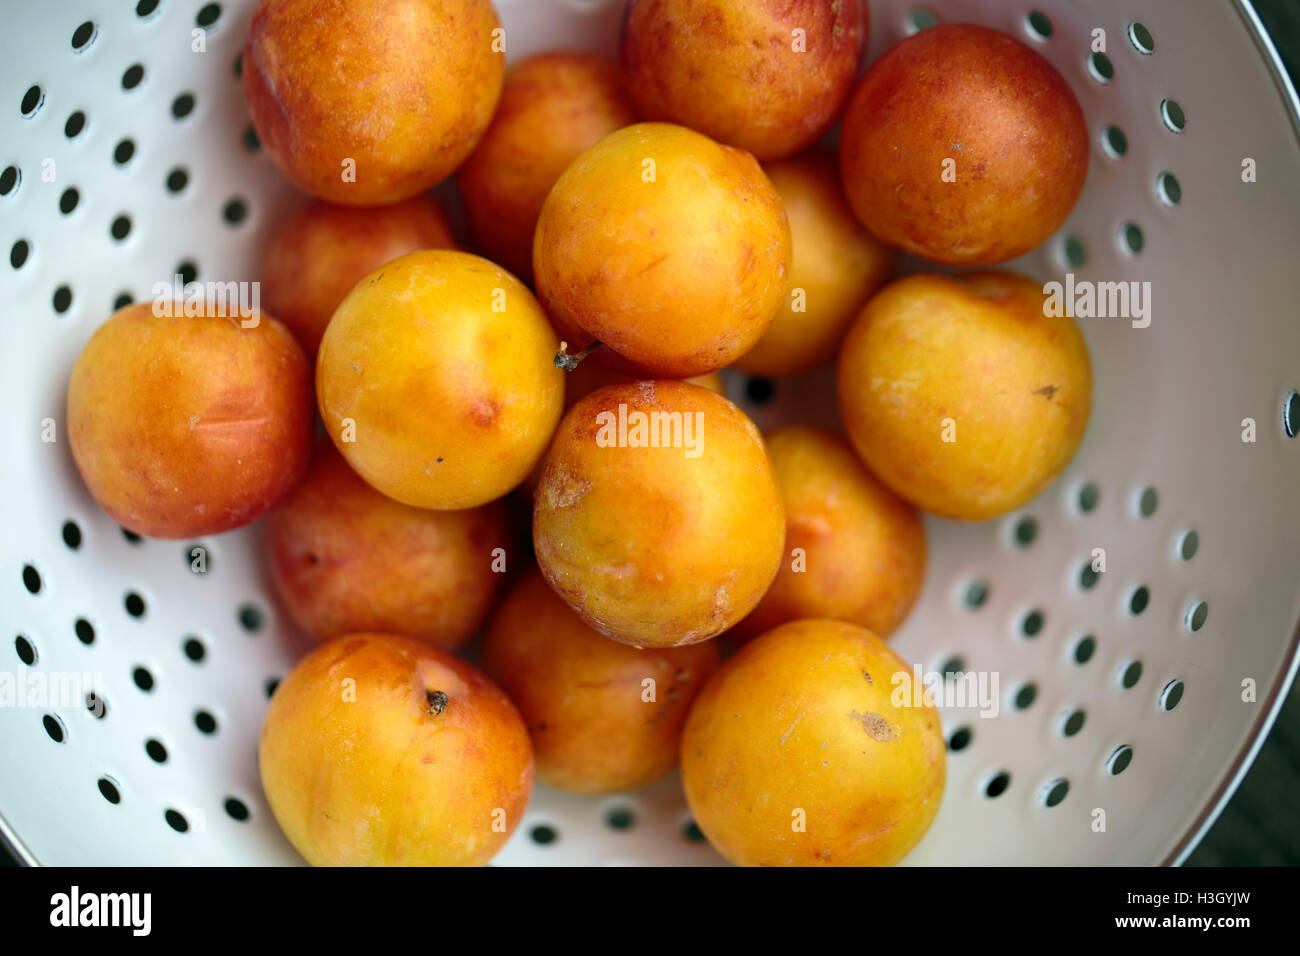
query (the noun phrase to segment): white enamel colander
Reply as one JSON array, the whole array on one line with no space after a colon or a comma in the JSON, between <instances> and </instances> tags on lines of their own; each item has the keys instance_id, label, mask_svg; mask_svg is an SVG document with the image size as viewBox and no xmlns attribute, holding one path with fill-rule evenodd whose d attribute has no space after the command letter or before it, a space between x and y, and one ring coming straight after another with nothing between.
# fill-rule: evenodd
<instances>
[{"instance_id":1,"label":"white enamel colander","mask_svg":"<svg viewBox=\"0 0 1300 956\"><path fill-rule=\"evenodd\" d=\"M975 21L1013 32L1054 62L1080 99L1094 144L1085 193L1060 233L1011 266L1043 280L1150 282L1151 323L1080 318L1095 364L1095 408L1085 443L1067 472L1025 508L991 523L928 522L931 558L923 595L893 646L928 671L971 671L999 682L997 717L970 706L942 711L950 748L948 788L937 821L908 863L1153 864L1182 860L1228 798L1263 739L1295 672L1300 596L1300 507L1300 161L1296 95L1248 3L1223 0L982 0L872 0L871 56L926 22ZM256 280L265 233L295 196L253 138L236 70L253 0L6 0L0 43L0 375L5 395L0 421L0 678L11 690L0 712L0 830L22 860L47 864L277 864L298 862L260 794L255 748L269 690L305 647L268 590L260 527L189 542L132 540L91 501L72 464L63 420L67 376L85 340L117 306L180 274L201 280ZM593 800L539 788L499 864L706 864L722 862L693 828L675 776L637 793ZM496 0L512 59L554 46L615 50L623 0ZM828 375L778 387L770 402L737 377L728 386L760 423L834 420ZM1106 570L1090 570L1100 548Z\"/></svg>"}]
</instances>

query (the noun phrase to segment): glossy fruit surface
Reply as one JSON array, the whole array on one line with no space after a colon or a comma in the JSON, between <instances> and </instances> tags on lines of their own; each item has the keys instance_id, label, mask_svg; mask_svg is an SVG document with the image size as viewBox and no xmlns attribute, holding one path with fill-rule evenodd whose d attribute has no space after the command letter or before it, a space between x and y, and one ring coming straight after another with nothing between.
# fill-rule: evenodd
<instances>
[{"instance_id":1,"label":"glossy fruit surface","mask_svg":"<svg viewBox=\"0 0 1300 956\"><path fill-rule=\"evenodd\" d=\"M1035 248L1062 225L1081 194L1089 163L1089 136L1082 112L1069 86L1053 66L1025 44L1003 32L971 24L944 24L920 31L886 51L865 74L846 107L840 145L843 186L858 219L883 242L937 262L975 266L1003 262Z\"/></svg>"},{"instance_id":2,"label":"glossy fruit surface","mask_svg":"<svg viewBox=\"0 0 1300 956\"><path fill-rule=\"evenodd\" d=\"M259 768L266 798L284 834L309 863L318 866L444 866L485 864L503 845L520 822L532 789L533 763L529 738L516 709L500 689L471 665L419 641L380 633L342 636L318 648L297 664L278 686L267 711L259 746Z\"/></svg>"},{"instance_id":3,"label":"glossy fruit surface","mask_svg":"<svg viewBox=\"0 0 1300 956\"><path fill-rule=\"evenodd\" d=\"M559 179L542 208L534 243L534 271L539 299L574 351L596 340L649 375L680 379L720 369L750 349L770 324L784 297L790 262L790 230L778 195L753 157L684 128L664 123L641 123L613 133L579 156Z\"/></svg>"},{"instance_id":4,"label":"glossy fruit surface","mask_svg":"<svg viewBox=\"0 0 1300 956\"><path fill-rule=\"evenodd\" d=\"M782 555L785 527L779 491L762 439L753 423L732 403L698 386L662 379L605 387L587 396L565 415L546 460L534 502L533 540L539 566L551 585L582 618L606 636L640 647L668 647L708 640L736 623L755 606L774 578Z\"/></svg>"},{"instance_id":5,"label":"glossy fruit surface","mask_svg":"<svg viewBox=\"0 0 1300 956\"><path fill-rule=\"evenodd\" d=\"M75 364L67 392L67 424L72 456L92 496L124 528L149 537L182 538L218 533L249 524L279 503L301 480L309 458L312 422L310 368L291 332L269 315L251 311L247 318L218 303L191 303L202 315L185 315L185 302L131 304L114 314L92 335Z\"/></svg>"},{"instance_id":6,"label":"glossy fruit surface","mask_svg":"<svg viewBox=\"0 0 1300 956\"><path fill-rule=\"evenodd\" d=\"M563 408L563 373L553 362L558 344L550 324L527 288L499 266L467 253L433 250L400 257L361 281L340 305L323 338L317 364L317 397L326 429L346 460L371 486L400 502L418 507L457 511L499 498L522 482L545 451Z\"/></svg>"},{"instance_id":7,"label":"glossy fruit surface","mask_svg":"<svg viewBox=\"0 0 1300 956\"><path fill-rule=\"evenodd\" d=\"M694 819L716 849L734 863L749 866L867 866L895 864L915 846L933 821L943 796L947 754L937 711L920 696L898 693L913 670L873 633L838 621L807 620L784 625L747 644L712 676L694 705L682 738L682 781Z\"/></svg>"}]
</instances>

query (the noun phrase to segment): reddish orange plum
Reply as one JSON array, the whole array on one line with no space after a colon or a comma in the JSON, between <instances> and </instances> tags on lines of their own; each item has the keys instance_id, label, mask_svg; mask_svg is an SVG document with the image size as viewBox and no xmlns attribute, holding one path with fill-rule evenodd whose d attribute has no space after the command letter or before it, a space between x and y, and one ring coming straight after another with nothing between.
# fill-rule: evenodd
<instances>
[{"instance_id":1,"label":"reddish orange plum","mask_svg":"<svg viewBox=\"0 0 1300 956\"><path fill-rule=\"evenodd\" d=\"M631 0L627 13L620 51L632 94L644 118L679 123L766 160L793 155L814 143L831 127L850 92L870 29L867 0Z\"/></svg>"},{"instance_id":2,"label":"reddish orange plum","mask_svg":"<svg viewBox=\"0 0 1300 956\"><path fill-rule=\"evenodd\" d=\"M638 788L657 780L677 765L681 731L692 700L721 659L716 641L677 648L640 650L612 641L591 628L551 590L542 576L534 571L518 583L495 614L482 647L481 666L516 703L532 737L539 780L578 793L604 793Z\"/></svg>"},{"instance_id":3,"label":"reddish orange plum","mask_svg":"<svg viewBox=\"0 0 1300 956\"><path fill-rule=\"evenodd\" d=\"M254 11L241 61L244 94L259 139L274 163L297 187L320 198L349 205L381 205L409 198L446 179L468 156L487 127L500 94L504 69L504 38L490 0L261 0Z\"/></svg>"},{"instance_id":4,"label":"reddish orange plum","mask_svg":"<svg viewBox=\"0 0 1300 956\"><path fill-rule=\"evenodd\" d=\"M433 196L422 195L387 206L361 208L314 201L307 204L280 226L271 241L262 269L262 294L264 305L294 333L314 365L323 332L338 305L360 280L392 259L427 248L457 248L445 210Z\"/></svg>"},{"instance_id":5,"label":"reddish orange plum","mask_svg":"<svg viewBox=\"0 0 1300 956\"><path fill-rule=\"evenodd\" d=\"M883 242L934 261L971 266L1001 263L1035 248L1062 225L1081 194L1089 165L1088 134L1082 111L1069 86L1053 66L1028 46L1006 33L973 24L944 24L920 32L888 49L865 74L847 105L839 147L843 186L858 219Z\"/></svg>"},{"instance_id":6,"label":"reddish orange plum","mask_svg":"<svg viewBox=\"0 0 1300 956\"><path fill-rule=\"evenodd\" d=\"M471 233L481 252L526 281L531 280L533 235L543 202L557 179L578 155L610 133L635 121L636 117L626 95L618 65L604 56L585 52L561 51L536 54L508 67L500 101L490 127L456 176L465 202Z\"/></svg>"},{"instance_id":7,"label":"reddish orange plum","mask_svg":"<svg viewBox=\"0 0 1300 956\"><path fill-rule=\"evenodd\" d=\"M328 441L320 442L304 482L267 521L273 581L296 622L317 641L364 631L404 634L450 651L465 643L484 624L507 567L509 537L504 506L499 502L461 511L436 511L409 507L378 493L355 474Z\"/></svg>"},{"instance_id":8,"label":"reddish orange plum","mask_svg":"<svg viewBox=\"0 0 1300 956\"><path fill-rule=\"evenodd\" d=\"M254 521L279 503L301 481L309 457L313 417L309 364L289 330L268 314L217 316L215 303L200 307L205 314L185 316L186 303L136 303L115 313L93 334L74 365L67 393L67 425L72 456L92 496L122 527L141 535L162 538L186 538L228 531Z\"/></svg>"},{"instance_id":9,"label":"reddish orange plum","mask_svg":"<svg viewBox=\"0 0 1300 956\"><path fill-rule=\"evenodd\" d=\"M518 826L531 792L533 776L532 748L520 715L504 693L475 667L423 642L383 633L343 636L321 646L297 664L277 687L264 719L259 748L260 779L272 813L289 842L314 866L459 866L486 864Z\"/></svg>"}]
</instances>

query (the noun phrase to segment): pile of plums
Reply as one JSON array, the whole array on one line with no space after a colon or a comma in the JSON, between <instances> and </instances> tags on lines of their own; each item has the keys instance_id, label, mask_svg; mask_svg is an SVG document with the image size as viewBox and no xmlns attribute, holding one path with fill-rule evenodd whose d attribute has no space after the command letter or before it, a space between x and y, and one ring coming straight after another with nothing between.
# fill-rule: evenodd
<instances>
[{"instance_id":1,"label":"pile of plums","mask_svg":"<svg viewBox=\"0 0 1300 956\"><path fill-rule=\"evenodd\" d=\"M585 795L639 788L679 767L699 829L732 862L763 865L888 864L901 860L931 825L945 788L945 747L935 707L895 691L908 666L885 642L915 604L927 551L920 510L952 519L984 520L1022 506L1064 469L1082 439L1091 406L1090 358L1073 319L1045 314L1041 284L1006 271L895 276L900 251L947 266L988 267L1027 252L1059 228L1079 197L1090 158L1082 112L1060 74L1017 38L976 25L939 25L896 43L859 78L870 26L866 0L631 0L617 62L587 52L551 51L505 66L506 38L489 0L260 0L242 56L243 90L260 142L287 179L312 198L272 236L260 276L266 310L250 322L207 303L192 312L135 303L107 319L85 346L68 385L69 430L76 463L95 500L127 530L166 539L218 534L266 516L274 586L296 624L319 642L273 693L259 746L264 793L285 835L311 864L470 864L487 862L519 824L535 778ZM723 393L723 367L780 379L835 364L841 422L794 422L764 435ZM466 216L462 231L429 190L454 174ZM532 509L531 550L511 518L520 501ZM477 667L452 654L484 632ZM819 145L839 123L838 147Z\"/></svg>"}]
</instances>

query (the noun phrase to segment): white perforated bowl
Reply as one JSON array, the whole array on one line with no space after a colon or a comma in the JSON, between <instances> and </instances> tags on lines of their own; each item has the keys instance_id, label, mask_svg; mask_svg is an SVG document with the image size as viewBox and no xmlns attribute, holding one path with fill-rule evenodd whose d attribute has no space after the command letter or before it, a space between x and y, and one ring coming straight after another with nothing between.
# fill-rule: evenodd
<instances>
[{"instance_id":1,"label":"white perforated bowl","mask_svg":"<svg viewBox=\"0 0 1300 956\"><path fill-rule=\"evenodd\" d=\"M1151 281L1154 309L1149 329L1112 319L1080 320L1094 360L1096 404L1085 444L1066 474L1021 512L982 525L929 521L932 557L922 601L893 644L928 670L953 660L1000 678L1001 714L982 720L973 709L944 711L945 731L967 741L953 753L940 817L909 863L1157 863L1182 859L1228 797L1262 740L1295 669L1300 567L1300 439L1288 438L1283 409L1300 380L1300 172L1295 95L1248 5L1166 0L1039 0L1051 34L1042 39L1027 19L1032 7L1007 0L927 0L935 19L983 22L1022 37L1057 65L1080 99L1095 143L1086 191L1062 232L1013 266L1037 277ZM91 501L74 470L62 427L67 376L82 344L122 297L143 299L187 262L201 279L255 280L262 236L294 195L253 142L235 68L252 1L24 2L10 4L0 45L0 171L0 244L0 379L4 384L0 510L0 681L64 683L74 699L0 708L0 829L23 859L50 864L297 863L259 792L255 746L269 686L303 649L266 588L259 528L192 542L132 541ZM676 778L624 798L580 799L540 788L500 863L713 864L721 859L692 834ZM615 50L622 0L497 0L513 58L553 46ZM833 417L827 374L780 388L773 403L749 408L759 422ZM872 57L910 30L914 4L872 0ZM96 718L74 689L80 673L96 675L108 709ZM1101 83L1088 64L1094 29L1103 29L1113 78ZM1079 574L1095 548L1106 549L1107 570L1087 589ZM1165 100L1180 104L1186 128L1169 129ZM1121 156L1102 145L1112 125L1128 143ZM1155 42L1149 54L1128 30L1141 22ZM208 572L191 572L193 546L207 549ZM964 602L973 581L987 589L979 608ZM1126 246L1127 224L1140 229L1141 251ZM1243 159L1255 160L1257 182L1242 182ZM1142 614L1130 611L1136 588L1149 595ZM1243 419L1254 419L1257 442L1243 443ZM1188 624L1196 607L1209 609L1199 630ZM1067 267L1071 237L1084 260ZM1195 555L1182 559L1188 533L1195 532Z\"/></svg>"}]
</instances>

